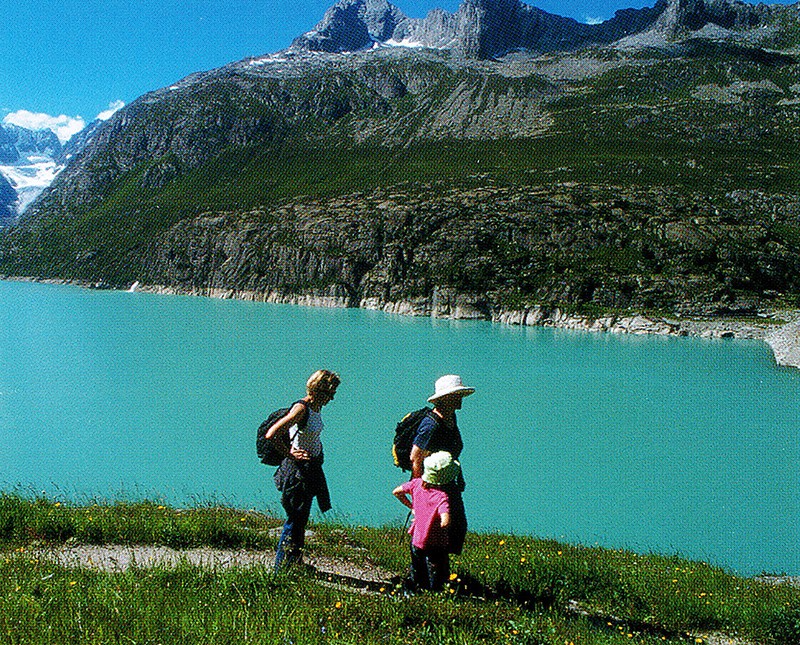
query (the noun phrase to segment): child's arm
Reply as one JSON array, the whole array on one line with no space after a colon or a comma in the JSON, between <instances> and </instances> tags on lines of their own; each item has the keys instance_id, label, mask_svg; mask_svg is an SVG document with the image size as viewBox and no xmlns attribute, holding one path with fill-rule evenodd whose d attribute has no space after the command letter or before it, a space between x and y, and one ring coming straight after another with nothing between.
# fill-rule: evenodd
<instances>
[{"instance_id":1,"label":"child's arm","mask_svg":"<svg viewBox=\"0 0 800 645\"><path fill-rule=\"evenodd\" d=\"M397 486L391 493L405 506L410 509L412 509L412 504L402 486Z\"/></svg>"},{"instance_id":2,"label":"child's arm","mask_svg":"<svg viewBox=\"0 0 800 645\"><path fill-rule=\"evenodd\" d=\"M448 527L450 523L450 513L448 512L442 512L440 515L440 523L442 528L444 529L448 528Z\"/></svg>"}]
</instances>

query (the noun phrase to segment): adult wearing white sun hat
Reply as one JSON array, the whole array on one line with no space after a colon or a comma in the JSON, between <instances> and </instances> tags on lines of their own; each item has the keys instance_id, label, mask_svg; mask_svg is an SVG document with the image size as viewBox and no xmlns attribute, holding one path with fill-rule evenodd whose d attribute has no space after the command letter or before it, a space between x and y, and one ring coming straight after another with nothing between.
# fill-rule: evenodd
<instances>
[{"instance_id":1,"label":"adult wearing white sun hat","mask_svg":"<svg viewBox=\"0 0 800 645\"><path fill-rule=\"evenodd\" d=\"M463 447L463 441L456 421L456 411L461 409L463 398L474 393L476 389L464 385L460 376L451 374L440 377L435 383L434 394L427 399L435 407L421 422L414 438L410 456L412 467L412 477L422 477L424 468L423 463L425 458L436 452L445 451L451 454L453 459L459 460ZM448 485L446 491L449 495L451 519L449 531L449 552L456 554L461 553L467 528L467 522L462 497L464 486L463 476L460 475L453 483Z\"/></svg>"}]
</instances>

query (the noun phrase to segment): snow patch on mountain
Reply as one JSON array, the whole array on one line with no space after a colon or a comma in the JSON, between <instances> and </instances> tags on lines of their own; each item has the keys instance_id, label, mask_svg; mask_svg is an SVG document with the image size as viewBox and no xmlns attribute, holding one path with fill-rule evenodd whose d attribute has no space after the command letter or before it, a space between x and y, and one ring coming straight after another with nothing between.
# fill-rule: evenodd
<instances>
[{"instance_id":1,"label":"snow patch on mountain","mask_svg":"<svg viewBox=\"0 0 800 645\"><path fill-rule=\"evenodd\" d=\"M55 116L22 110L7 114L0 125L0 175L6 180L0 190L0 227L23 213L55 179L72 157L79 153L92 138L100 126L126 105L121 101L113 101L87 126L81 117ZM9 184L14 193L10 195Z\"/></svg>"},{"instance_id":2,"label":"snow patch on mountain","mask_svg":"<svg viewBox=\"0 0 800 645\"><path fill-rule=\"evenodd\" d=\"M17 193L15 207L17 214L23 214L26 209L52 182L65 166L52 159L45 157L29 157L26 162L13 165L0 165L0 172L8 181Z\"/></svg>"}]
</instances>

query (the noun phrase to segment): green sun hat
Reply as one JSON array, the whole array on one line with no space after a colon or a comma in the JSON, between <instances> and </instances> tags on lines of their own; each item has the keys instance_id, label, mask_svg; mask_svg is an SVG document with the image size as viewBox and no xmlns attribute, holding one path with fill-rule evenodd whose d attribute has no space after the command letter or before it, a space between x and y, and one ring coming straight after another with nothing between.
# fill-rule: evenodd
<instances>
[{"instance_id":1,"label":"green sun hat","mask_svg":"<svg viewBox=\"0 0 800 645\"><path fill-rule=\"evenodd\" d=\"M422 479L425 482L432 485L440 486L448 484L454 481L460 473L461 469L459 462L453 459L452 455L448 452L444 451L440 451L430 455L424 459L423 464L424 468Z\"/></svg>"}]
</instances>

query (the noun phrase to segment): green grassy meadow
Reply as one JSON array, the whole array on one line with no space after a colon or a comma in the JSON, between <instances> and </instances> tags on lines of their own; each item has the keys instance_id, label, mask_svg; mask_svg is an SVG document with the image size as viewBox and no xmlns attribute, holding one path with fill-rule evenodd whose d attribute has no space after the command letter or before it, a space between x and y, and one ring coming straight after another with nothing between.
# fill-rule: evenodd
<instances>
[{"instance_id":1,"label":"green grassy meadow","mask_svg":"<svg viewBox=\"0 0 800 645\"><path fill-rule=\"evenodd\" d=\"M275 547L275 529L282 521L263 514L209 505L180 510L151 501L74 504L4 493L0 498L0 643L535 643L539 645L638 643L734 642L789 644L800 642L800 588L738 577L720 568L675 557L587 547L516 535L470 534L463 555L453 558L450 587L443 593L404 597L398 583L407 565L407 538L398 526L372 527L316 523L309 556L378 566L398 574L368 594L305 570L276 574L262 566L209 569L184 562L176 566L131 567L121 573L59 566L36 555L48 549L85 544L157 545L269 550Z\"/></svg>"}]
</instances>

